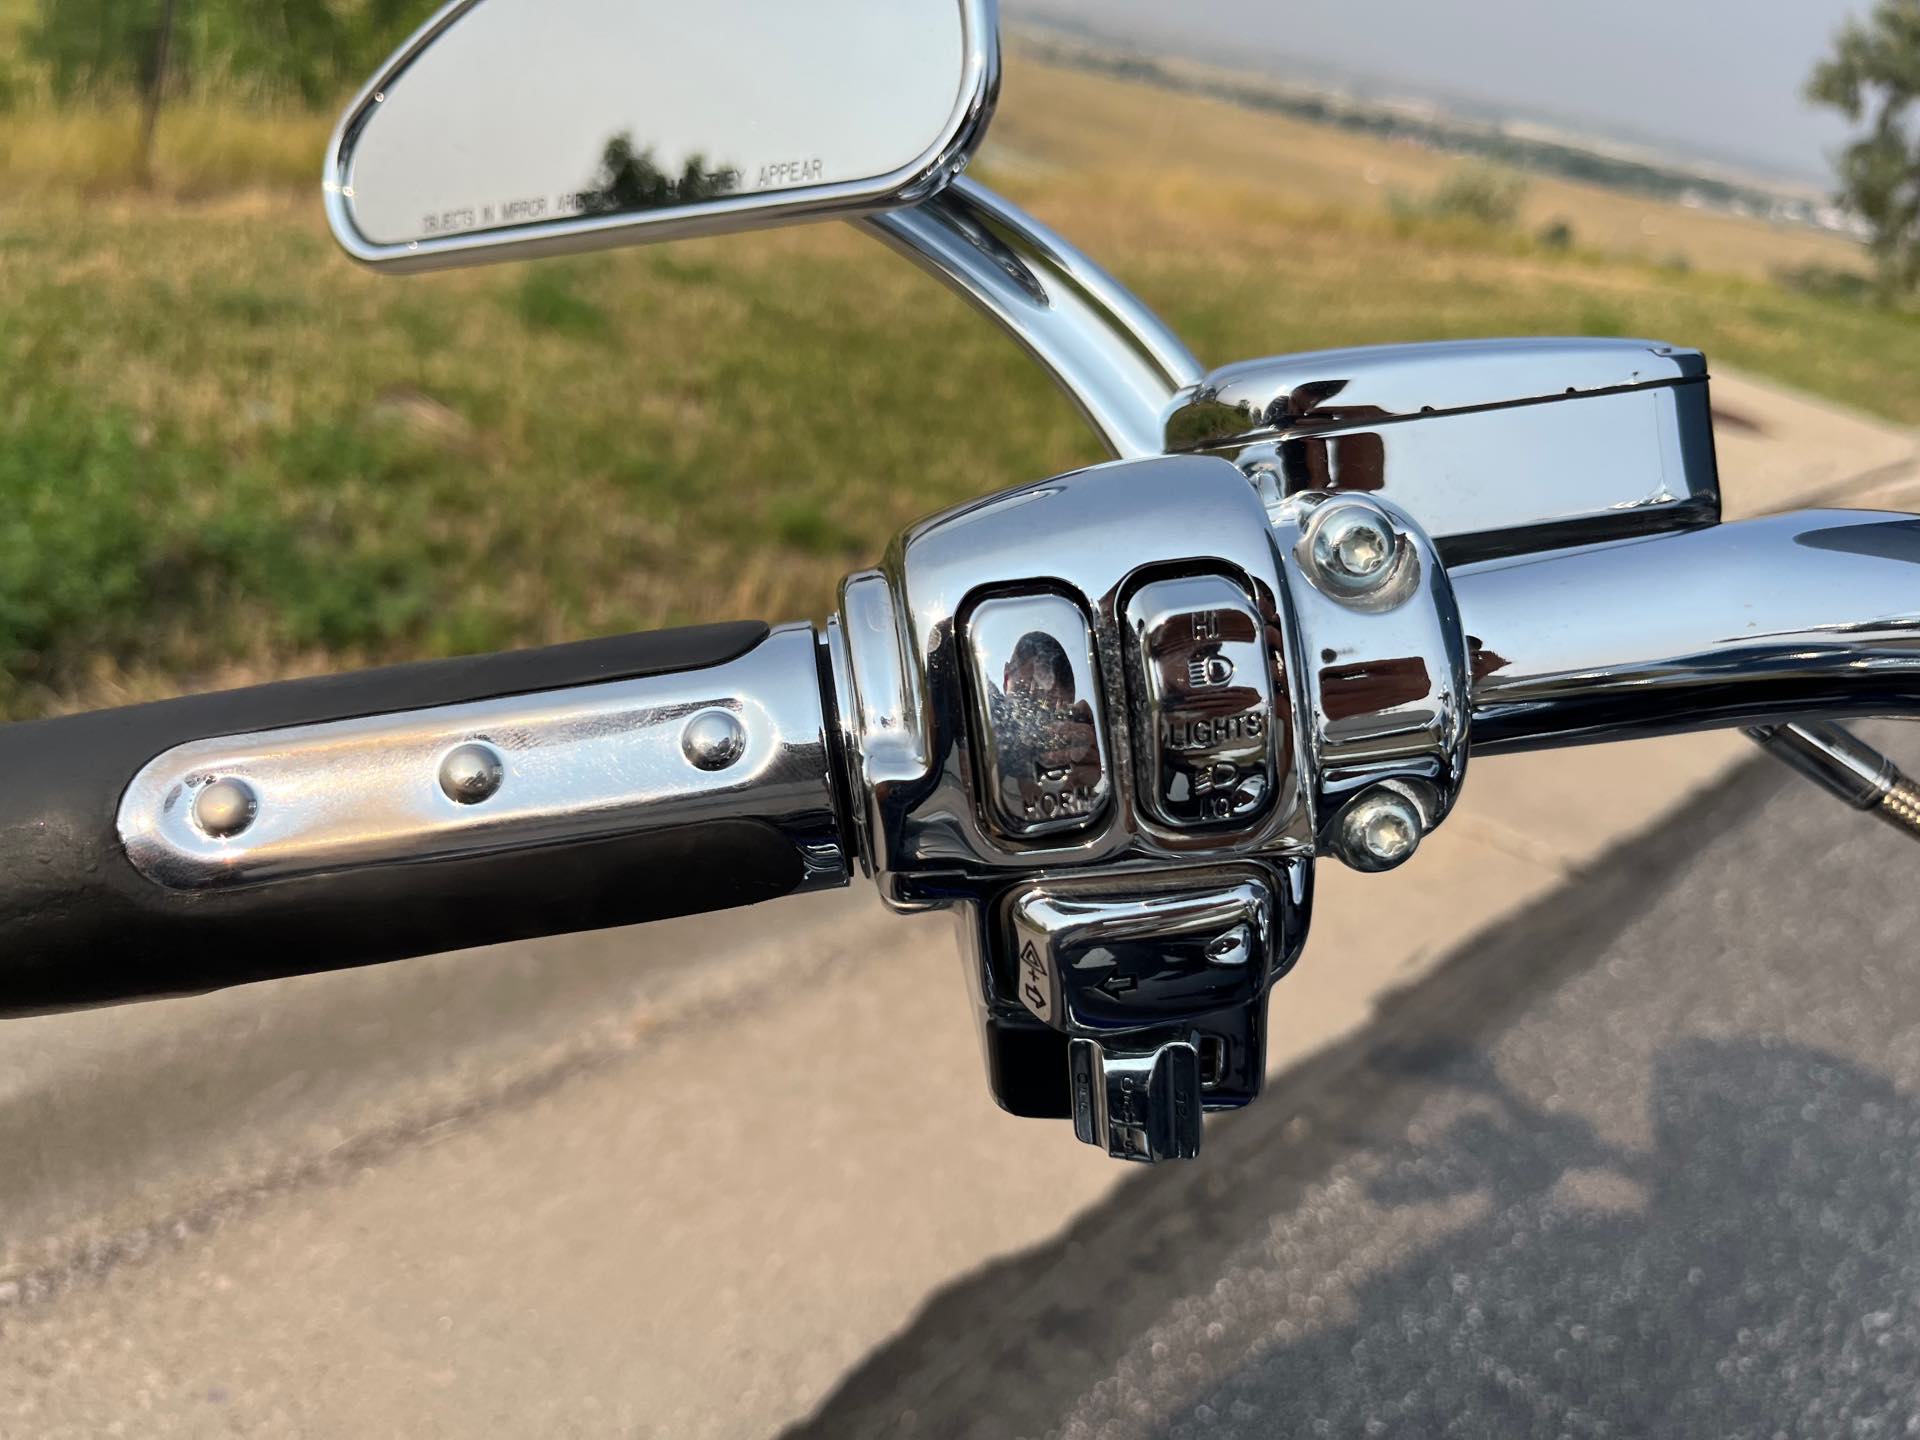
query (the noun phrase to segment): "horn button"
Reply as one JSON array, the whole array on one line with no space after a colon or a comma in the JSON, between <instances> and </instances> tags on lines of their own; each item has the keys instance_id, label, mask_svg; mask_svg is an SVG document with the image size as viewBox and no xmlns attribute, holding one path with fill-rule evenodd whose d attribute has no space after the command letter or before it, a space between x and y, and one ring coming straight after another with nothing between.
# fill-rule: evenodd
<instances>
[{"instance_id":1,"label":"horn button","mask_svg":"<svg viewBox=\"0 0 1920 1440\"><path fill-rule=\"evenodd\" d=\"M985 599L974 606L966 626L972 669L972 695L982 772L979 796L989 824L1006 837L1023 840L1083 829L1104 817L1111 795L1102 698L1091 632L1085 615L1075 603L1054 593L1037 593Z\"/></svg>"}]
</instances>

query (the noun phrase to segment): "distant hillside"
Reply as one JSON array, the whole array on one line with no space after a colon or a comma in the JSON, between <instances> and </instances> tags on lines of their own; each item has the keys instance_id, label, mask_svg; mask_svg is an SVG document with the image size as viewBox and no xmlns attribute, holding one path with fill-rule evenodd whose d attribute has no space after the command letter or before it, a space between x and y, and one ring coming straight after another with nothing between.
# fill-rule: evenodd
<instances>
[{"instance_id":1,"label":"distant hillside","mask_svg":"<svg viewBox=\"0 0 1920 1440\"><path fill-rule=\"evenodd\" d=\"M1681 160L1651 151L1515 119L1485 120L1458 115L1433 102L1363 100L1336 90L1179 59L1150 56L1120 41L1065 27L1029 24L1009 28L1009 37L1021 50L1047 62L1213 98L1244 107L1455 154L1479 157L1518 168L1697 208L1859 237L1863 233L1858 220L1813 188L1759 179L1718 166Z\"/></svg>"}]
</instances>

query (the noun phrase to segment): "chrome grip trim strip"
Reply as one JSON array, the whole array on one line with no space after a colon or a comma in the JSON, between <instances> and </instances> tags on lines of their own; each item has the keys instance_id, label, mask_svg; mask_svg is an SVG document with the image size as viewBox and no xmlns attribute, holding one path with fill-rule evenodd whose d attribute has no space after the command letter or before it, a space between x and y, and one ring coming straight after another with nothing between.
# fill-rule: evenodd
<instances>
[{"instance_id":1,"label":"chrome grip trim strip","mask_svg":"<svg viewBox=\"0 0 1920 1440\"><path fill-rule=\"evenodd\" d=\"M808 889L846 883L849 862L835 807L815 633L805 624L777 628L752 652L711 668L190 742L155 757L133 778L118 807L118 832L132 865L153 882L182 891L255 884L315 873L568 843L715 819L757 819L790 837L806 863ZM450 790L442 769L457 752L482 747L498 758L499 776L477 799ZM200 797L222 785L245 790L253 804L245 821L208 824Z\"/></svg>"}]
</instances>

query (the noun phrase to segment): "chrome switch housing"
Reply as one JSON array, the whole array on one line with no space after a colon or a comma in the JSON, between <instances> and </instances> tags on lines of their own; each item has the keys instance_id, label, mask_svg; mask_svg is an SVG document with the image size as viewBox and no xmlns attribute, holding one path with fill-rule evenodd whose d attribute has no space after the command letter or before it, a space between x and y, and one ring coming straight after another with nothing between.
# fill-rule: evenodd
<instances>
[{"instance_id":1,"label":"chrome switch housing","mask_svg":"<svg viewBox=\"0 0 1920 1440\"><path fill-rule=\"evenodd\" d=\"M962 505L908 527L879 568L849 577L826 646L850 776L848 811L863 863L892 907L957 911L993 1095L1012 1113L1071 1120L1080 1138L1130 1160L1193 1154L1202 1113L1248 1104L1264 1084L1268 992L1295 960L1307 934L1315 853L1336 853L1357 805L1400 805L1424 831L1444 818L1464 768L1464 653L1444 567L1414 521L1389 503L1358 496L1393 552L1385 579L1355 592L1328 593L1303 559L1324 494L1288 495L1216 454L1125 461L1055 476Z\"/></svg>"},{"instance_id":2,"label":"chrome switch housing","mask_svg":"<svg viewBox=\"0 0 1920 1440\"><path fill-rule=\"evenodd\" d=\"M1194 575L1153 581L1134 591L1124 608L1139 804L1154 821L1175 828L1244 826L1259 818L1273 799L1283 737L1275 715L1276 679L1265 623L1242 584L1220 575Z\"/></svg>"}]
</instances>

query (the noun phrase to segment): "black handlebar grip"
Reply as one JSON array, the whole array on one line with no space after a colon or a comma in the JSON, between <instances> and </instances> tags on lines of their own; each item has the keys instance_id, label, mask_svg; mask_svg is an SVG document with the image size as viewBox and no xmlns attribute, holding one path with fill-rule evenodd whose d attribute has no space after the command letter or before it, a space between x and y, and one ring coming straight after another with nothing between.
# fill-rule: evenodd
<instances>
[{"instance_id":1,"label":"black handlebar grip","mask_svg":"<svg viewBox=\"0 0 1920 1440\"><path fill-rule=\"evenodd\" d=\"M796 846L772 826L750 819L723 819L508 853L480 854L287 878L251 888L171 890L136 871L122 847L116 820L128 781L154 756L188 741L702 668L738 658L768 636L764 624L736 623L605 639L500 655L425 662L0 727L0 1015L15 1015L176 994L537 936L606 927L747 904L789 893L801 885L805 869Z\"/></svg>"}]
</instances>

